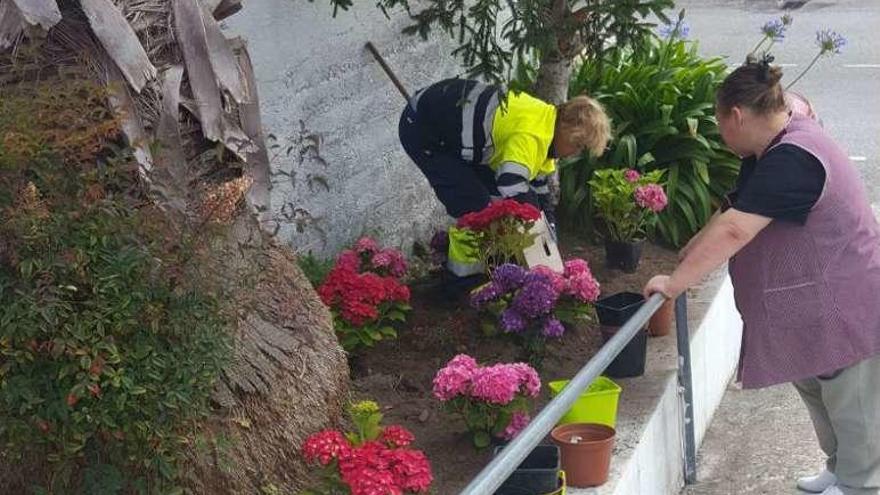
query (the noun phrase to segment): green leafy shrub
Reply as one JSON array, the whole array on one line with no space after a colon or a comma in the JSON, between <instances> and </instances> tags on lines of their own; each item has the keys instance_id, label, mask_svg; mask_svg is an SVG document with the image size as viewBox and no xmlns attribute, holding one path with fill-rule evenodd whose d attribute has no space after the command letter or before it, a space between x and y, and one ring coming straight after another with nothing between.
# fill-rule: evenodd
<instances>
[{"instance_id":1,"label":"green leafy shrub","mask_svg":"<svg viewBox=\"0 0 880 495\"><path fill-rule=\"evenodd\" d=\"M666 242L676 246L684 243L708 221L721 198L733 185L738 172L739 160L728 150L721 140L714 114L715 93L726 74L726 65L719 58L705 59L698 56L695 43L675 38L668 40L657 39L637 50L618 49L604 62L586 61L576 72L571 85L571 94L589 93L603 103L613 122L614 138L608 151L600 158L584 157L561 165L562 214L592 231L593 213L589 182L595 170L609 168L631 168L641 171L664 170L669 204L659 218L658 232Z\"/></svg>"},{"instance_id":2,"label":"green leafy shrub","mask_svg":"<svg viewBox=\"0 0 880 495\"><path fill-rule=\"evenodd\" d=\"M176 481L196 420L209 413L209 393L231 351L229 328L232 314L222 284L208 264L216 257L210 222L203 222L203 231L194 230L151 206L138 191L137 168L126 152L113 153L97 161L94 152L106 149L116 119L95 100L81 97L93 93L83 85L82 94L72 94L66 103L30 90L4 94L0 108L0 137L26 145L0 150L0 421L0 437L6 456L46 456L45 477L33 480L36 493L170 493L178 490ZM47 105L73 119L67 136L30 118L45 113ZM77 121L75 109L93 109Z\"/></svg>"}]
</instances>

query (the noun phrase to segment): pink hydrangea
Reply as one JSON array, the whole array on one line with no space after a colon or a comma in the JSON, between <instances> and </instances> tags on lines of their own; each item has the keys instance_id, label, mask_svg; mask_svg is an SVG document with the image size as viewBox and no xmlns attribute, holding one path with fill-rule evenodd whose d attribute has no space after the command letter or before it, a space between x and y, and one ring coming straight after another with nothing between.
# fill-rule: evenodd
<instances>
[{"instance_id":1,"label":"pink hydrangea","mask_svg":"<svg viewBox=\"0 0 880 495\"><path fill-rule=\"evenodd\" d=\"M629 182L633 183L638 181L641 177L640 173L637 171L633 169L628 169L625 173L625 179Z\"/></svg>"},{"instance_id":2,"label":"pink hydrangea","mask_svg":"<svg viewBox=\"0 0 880 495\"><path fill-rule=\"evenodd\" d=\"M390 274L396 277L401 277L405 274L407 267L406 261L403 253L396 249L386 248L374 254L371 261L376 268L386 268Z\"/></svg>"},{"instance_id":3,"label":"pink hydrangea","mask_svg":"<svg viewBox=\"0 0 880 495\"><path fill-rule=\"evenodd\" d=\"M589 264L585 260L578 258L575 258L565 261L564 266L564 277L570 277L582 273L590 273Z\"/></svg>"},{"instance_id":4,"label":"pink hydrangea","mask_svg":"<svg viewBox=\"0 0 880 495\"><path fill-rule=\"evenodd\" d=\"M657 184L648 184L648 185L637 187L634 193L635 200L638 205L644 208L646 208L656 213L661 211L667 206L667 197L662 187Z\"/></svg>"},{"instance_id":5,"label":"pink hydrangea","mask_svg":"<svg viewBox=\"0 0 880 495\"><path fill-rule=\"evenodd\" d=\"M467 370L472 371L476 370L479 366L476 360L472 357L466 354L458 354L449 361L446 367L458 367L463 368Z\"/></svg>"},{"instance_id":6,"label":"pink hydrangea","mask_svg":"<svg viewBox=\"0 0 880 495\"><path fill-rule=\"evenodd\" d=\"M595 302L598 298L600 294L600 283L588 272L575 275L569 278L568 290L571 295L582 302Z\"/></svg>"},{"instance_id":7,"label":"pink hydrangea","mask_svg":"<svg viewBox=\"0 0 880 495\"><path fill-rule=\"evenodd\" d=\"M541 384L539 376L535 369L525 363L514 363L509 366L515 370L519 376L520 384L525 394L531 397L535 397L540 393Z\"/></svg>"},{"instance_id":8,"label":"pink hydrangea","mask_svg":"<svg viewBox=\"0 0 880 495\"><path fill-rule=\"evenodd\" d=\"M473 377L478 366L475 360L469 356L461 354L454 358L443 368L438 371L433 380L433 395L438 399L442 401L447 401L461 395L468 395L472 382Z\"/></svg>"},{"instance_id":9,"label":"pink hydrangea","mask_svg":"<svg viewBox=\"0 0 880 495\"><path fill-rule=\"evenodd\" d=\"M511 402L519 391L520 387L520 376L516 369L504 364L480 368L474 372L472 381L471 396L477 399L483 400L492 404L505 405Z\"/></svg>"},{"instance_id":10,"label":"pink hydrangea","mask_svg":"<svg viewBox=\"0 0 880 495\"><path fill-rule=\"evenodd\" d=\"M528 413L521 411L515 411L512 416L510 421L501 434L501 438L505 440L511 440L514 438L527 426L531 419Z\"/></svg>"},{"instance_id":11,"label":"pink hydrangea","mask_svg":"<svg viewBox=\"0 0 880 495\"><path fill-rule=\"evenodd\" d=\"M550 268L543 265L539 265L531 269L531 273L538 273L546 276L551 282L551 284L558 295L562 293L566 290L567 284L566 279L561 275Z\"/></svg>"},{"instance_id":12,"label":"pink hydrangea","mask_svg":"<svg viewBox=\"0 0 880 495\"><path fill-rule=\"evenodd\" d=\"M366 236L361 238L356 242L354 246L354 250L358 253L374 253L379 250L379 246L375 240Z\"/></svg>"}]
</instances>

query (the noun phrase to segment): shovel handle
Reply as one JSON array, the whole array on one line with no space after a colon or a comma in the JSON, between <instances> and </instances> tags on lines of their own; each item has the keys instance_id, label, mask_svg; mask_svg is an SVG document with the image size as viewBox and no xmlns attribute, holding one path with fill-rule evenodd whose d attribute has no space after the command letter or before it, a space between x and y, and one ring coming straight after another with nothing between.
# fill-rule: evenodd
<instances>
[{"instance_id":1,"label":"shovel handle","mask_svg":"<svg viewBox=\"0 0 880 495\"><path fill-rule=\"evenodd\" d=\"M372 43L369 41L364 45L373 56L382 68L383 70L407 102L408 104L411 99L406 89L388 65L384 59Z\"/></svg>"}]
</instances>

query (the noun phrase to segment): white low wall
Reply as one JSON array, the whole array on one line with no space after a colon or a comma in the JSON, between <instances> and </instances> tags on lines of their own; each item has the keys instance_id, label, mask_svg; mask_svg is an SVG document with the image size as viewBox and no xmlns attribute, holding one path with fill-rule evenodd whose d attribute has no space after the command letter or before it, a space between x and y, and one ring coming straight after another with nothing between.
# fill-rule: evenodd
<instances>
[{"instance_id":1,"label":"white low wall","mask_svg":"<svg viewBox=\"0 0 880 495\"><path fill-rule=\"evenodd\" d=\"M609 482L599 488L583 489L568 488L568 495L677 495L683 486L684 452L681 418L683 405L675 372L667 372L666 377L657 384L662 390L646 420L642 422L643 428L634 447L617 454ZM696 441L699 446L737 366L741 339L742 323L734 304L732 287L729 277L725 277L701 319L689 318L691 325L696 325L697 329L691 329L691 350L695 430ZM664 344L674 346L674 335Z\"/></svg>"}]
</instances>

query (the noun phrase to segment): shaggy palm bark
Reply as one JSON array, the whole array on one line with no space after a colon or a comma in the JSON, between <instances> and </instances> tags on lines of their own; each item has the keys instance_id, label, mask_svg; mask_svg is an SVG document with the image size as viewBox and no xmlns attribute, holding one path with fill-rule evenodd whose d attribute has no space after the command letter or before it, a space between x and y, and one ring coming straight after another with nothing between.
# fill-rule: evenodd
<instances>
[{"instance_id":1,"label":"shaggy palm bark","mask_svg":"<svg viewBox=\"0 0 880 495\"><path fill-rule=\"evenodd\" d=\"M0 68L16 59L20 46L36 47L40 57L57 69L65 66L87 71L91 77L112 89L111 105L120 110L123 130L138 162L141 180L153 200L169 215L194 216L202 193L210 186L244 174L254 180L246 198L249 208L243 209L228 231L228 244L239 256L217 262L230 270L229 282L253 302L235 330L235 357L216 385L214 398L217 408L202 430L209 437L231 439L227 447L212 447L208 452L193 450L192 463L196 476L186 481L198 493L259 493L269 483L286 492L300 490L305 474L298 448L306 436L337 420L349 385L346 358L334 335L331 316L298 267L293 253L269 239L269 161L261 128L254 74L243 40L229 40L221 32L218 21L242 8L237 0L0 0ZM37 467L6 466L0 484L0 493L17 493L37 480L27 477L41 470ZM27 71L16 77L0 74L0 85L29 77ZM255 281L240 280L241 273L259 273Z\"/></svg>"}]
</instances>

